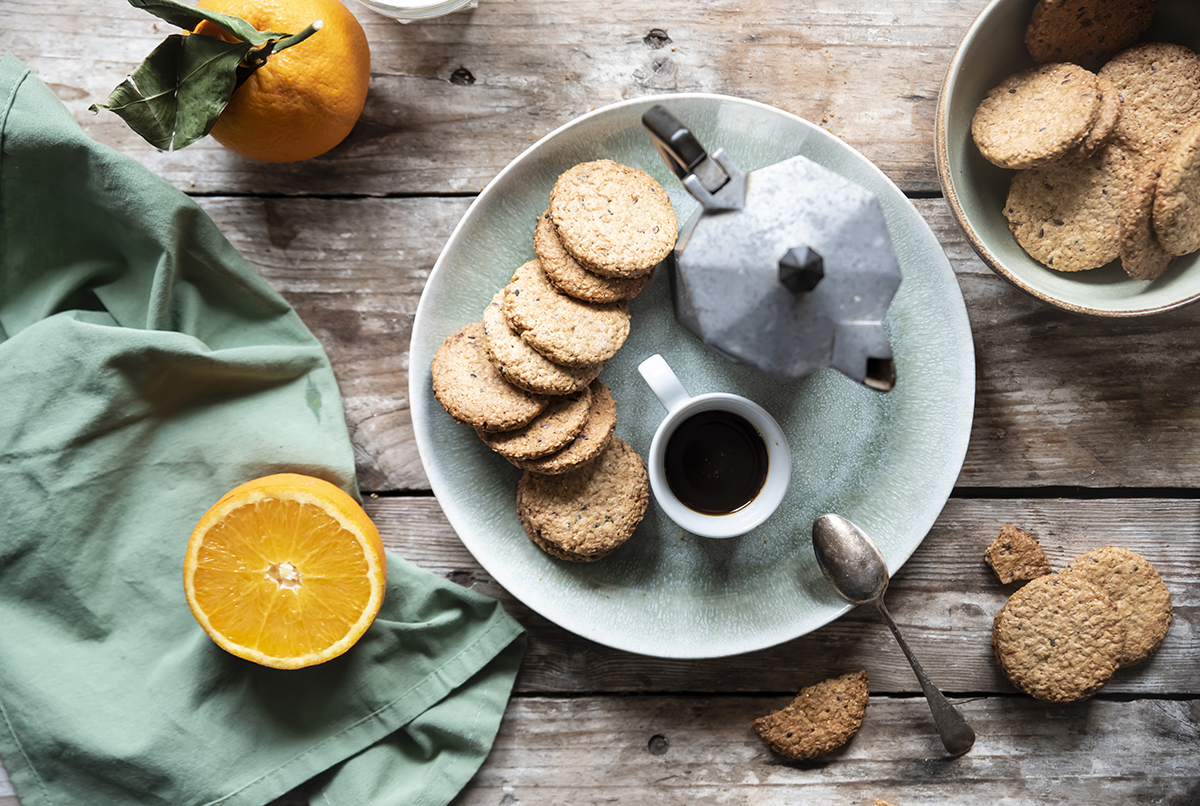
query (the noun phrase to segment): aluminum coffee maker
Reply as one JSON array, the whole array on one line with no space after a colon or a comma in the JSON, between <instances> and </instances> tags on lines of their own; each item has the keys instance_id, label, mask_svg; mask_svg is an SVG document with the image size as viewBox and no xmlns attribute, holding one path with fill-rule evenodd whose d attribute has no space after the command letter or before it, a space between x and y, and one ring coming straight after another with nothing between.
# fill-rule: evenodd
<instances>
[{"instance_id":1,"label":"aluminum coffee maker","mask_svg":"<svg viewBox=\"0 0 1200 806\"><path fill-rule=\"evenodd\" d=\"M902 279L898 262L877 195L800 155L746 174L720 147L709 155L684 124L660 104L644 112L642 120L661 156L701 206L683 226L669 267L675 317L714 351L735 361L756 367L779 382L787 382L829 366L873 390L888 392L896 383L896 370L883 319Z\"/></svg>"}]
</instances>

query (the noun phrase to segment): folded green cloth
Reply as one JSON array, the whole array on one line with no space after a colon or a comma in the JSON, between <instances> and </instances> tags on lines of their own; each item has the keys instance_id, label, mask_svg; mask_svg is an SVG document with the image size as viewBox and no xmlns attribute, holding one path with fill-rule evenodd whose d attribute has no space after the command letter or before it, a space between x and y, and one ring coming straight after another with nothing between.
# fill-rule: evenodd
<instances>
[{"instance_id":1,"label":"folded green cloth","mask_svg":"<svg viewBox=\"0 0 1200 806\"><path fill-rule=\"evenodd\" d=\"M221 494L245 480L283 470L321 476L354 491L354 461L333 373L323 350L289 306L247 265L195 203L136 163L87 139L49 89L11 55L0 60L0 758L23 805L263 804L311 779L313 804L444 804L472 777L494 740L525 647L520 628L497 603L388 554L388 589L378 618L358 644L341 657L309 669L282 671L260 667L219 650L192 618L181 589L184 550L193 525Z\"/></svg>"}]
</instances>

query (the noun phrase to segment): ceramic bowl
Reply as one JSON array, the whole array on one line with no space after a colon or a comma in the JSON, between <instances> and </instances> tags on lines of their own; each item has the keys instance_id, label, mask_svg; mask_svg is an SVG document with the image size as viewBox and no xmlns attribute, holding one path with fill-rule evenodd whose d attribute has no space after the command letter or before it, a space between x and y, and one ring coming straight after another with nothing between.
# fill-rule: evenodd
<instances>
[{"instance_id":1,"label":"ceramic bowl","mask_svg":"<svg viewBox=\"0 0 1200 806\"><path fill-rule=\"evenodd\" d=\"M1174 309L1200 298L1200 254L1181 257L1163 277L1153 281L1135 281L1127 276L1117 261L1091 271L1064 273L1052 271L1028 256L1011 235L1002 211L1013 172L996 167L982 158L971 137L970 126L974 111L986 92L1009 76L1034 65L1024 45L1024 33L1036 0L991 0L972 23L952 59L938 101L936 127L936 159L943 192L974 250L997 274L1039 299L1073 312L1108 317L1138 316ZM1200 4L1193 0L1158 0L1154 21L1142 40L1174 42L1200 51Z\"/></svg>"}]
</instances>

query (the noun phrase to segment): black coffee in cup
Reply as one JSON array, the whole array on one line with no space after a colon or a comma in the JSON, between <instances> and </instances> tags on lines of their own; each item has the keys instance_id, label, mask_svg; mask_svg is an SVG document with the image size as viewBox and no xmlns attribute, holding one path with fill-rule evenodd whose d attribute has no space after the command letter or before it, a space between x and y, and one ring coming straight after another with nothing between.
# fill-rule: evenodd
<instances>
[{"instance_id":1,"label":"black coffee in cup","mask_svg":"<svg viewBox=\"0 0 1200 806\"><path fill-rule=\"evenodd\" d=\"M724 515L737 511L751 502L759 493L767 477L769 466L767 446L759 432L748 420L730 411L713 409L700 412L684 420L669 437L664 455L664 474L671 491L685 506L697 512L713 515Z\"/></svg>"}]
</instances>

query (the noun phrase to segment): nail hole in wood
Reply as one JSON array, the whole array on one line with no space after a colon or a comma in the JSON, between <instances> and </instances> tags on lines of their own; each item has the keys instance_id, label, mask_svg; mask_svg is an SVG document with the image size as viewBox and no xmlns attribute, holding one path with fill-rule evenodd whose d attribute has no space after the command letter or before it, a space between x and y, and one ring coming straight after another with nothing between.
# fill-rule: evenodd
<instances>
[{"instance_id":1,"label":"nail hole in wood","mask_svg":"<svg viewBox=\"0 0 1200 806\"><path fill-rule=\"evenodd\" d=\"M666 737L656 734L649 739L648 746L648 751L653 755L662 755L666 753L669 746L669 742Z\"/></svg>"},{"instance_id":2,"label":"nail hole in wood","mask_svg":"<svg viewBox=\"0 0 1200 806\"><path fill-rule=\"evenodd\" d=\"M665 30L660 28L654 28L644 37L643 41L646 46L652 49L659 49L672 42Z\"/></svg>"},{"instance_id":3,"label":"nail hole in wood","mask_svg":"<svg viewBox=\"0 0 1200 806\"><path fill-rule=\"evenodd\" d=\"M460 67L451 74L450 79L450 83L460 86L473 85L476 80L472 73L464 67Z\"/></svg>"}]
</instances>

